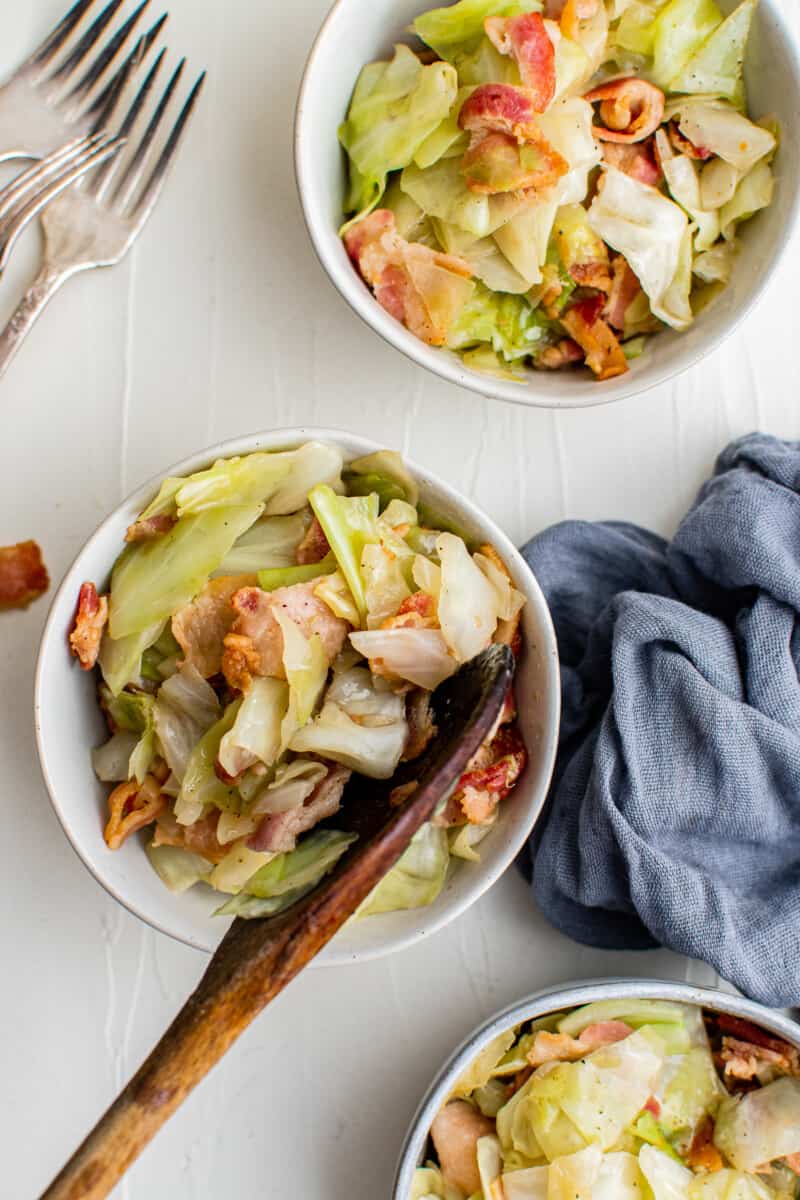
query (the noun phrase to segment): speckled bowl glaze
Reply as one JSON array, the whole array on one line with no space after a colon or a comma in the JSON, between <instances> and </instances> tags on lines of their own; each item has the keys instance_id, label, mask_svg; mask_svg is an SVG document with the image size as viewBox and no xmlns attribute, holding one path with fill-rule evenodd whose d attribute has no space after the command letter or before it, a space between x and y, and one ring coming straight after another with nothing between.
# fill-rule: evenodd
<instances>
[{"instance_id":1,"label":"speckled bowl glaze","mask_svg":"<svg viewBox=\"0 0 800 1200\"><path fill-rule=\"evenodd\" d=\"M218 901L210 889L200 885L181 895L170 894L150 866L139 838L132 838L117 852L110 851L102 838L108 788L95 779L88 752L108 735L96 699L94 673L83 673L68 653L67 639L81 582L89 579L103 587L124 540L126 528L155 494L163 477L201 470L218 458L264 450L284 450L313 438L338 444L348 460L380 448L371 441L335 430L296 428L251 435L205 449L166 470L131 494L92 535L68 571L54 599L43 634L36 673L35 718L38 749L45 781L56 813L69 840L86 866L111 895L151 926L198 949L211 953L227 928L228 921L210 916ZM340 964L380 956L414 943L463 913L509 866L527 838L541 810L552 771L558 731L560 699L557 647L548 609L534 576L510 541L489 518L456 491L415 464L408 464L426 501L476 539L493 543L511 570L515 585L527 597L522 619L525 645L517 676L521 728L531 757L526 771L503 807L500 820L482 845L481 864L457 863L438 899L427 908L375 916L350 922L314 962Z\"/></svg>"}]
</instances>

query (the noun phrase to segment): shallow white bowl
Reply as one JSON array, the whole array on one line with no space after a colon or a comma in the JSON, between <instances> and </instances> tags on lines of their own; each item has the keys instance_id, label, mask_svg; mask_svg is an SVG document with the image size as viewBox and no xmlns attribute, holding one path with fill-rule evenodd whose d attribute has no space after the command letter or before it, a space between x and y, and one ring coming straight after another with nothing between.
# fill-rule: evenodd
<instances>
[{"instance_id":1,"label":"shallow white bowl","mask_svg":"<svg viewBox=\"0 0 800 1200\"><path fill-rule=\"evenodd\" d=\"M35 680L35 721L40 763L54 809L70 842L87 867L112 896L152 926L198 949L211 953L230 923L210 915L219 902L214 892L201 885L179 896L168 892L150 866L139 838L132 838L117 852L110 851L102 838L108 788L93 776L89 750L106 739L107 731L97 703L95 674L83 672L69 655L66 638L72 622L80 583L92 579L102 591L122 544L127 527L154 496L163 477L201 470L220 457L290 448L312 438L336 443L349 460L380 448L374 443L347 433L323 429L297 428L251 435L208 448L171 467L129 496L94 533L69 569L53 601L42 638ZM500 820L482 845L480 864L457 863L436 903L424 909L374 916L349 923L315 961L335 964L366 959L405 947L438 929L468 908L507 868L522 847L542 808L554 762L560 710L559 676L556 641L547 606L532 573L507 537L465 497L413 463L409 463L426 501L477 539L494 543L527 601L523 614L525 649L517 674L521 728L531 758L526 771L502 809Z\"/></svg>"},{"instance_id":2,"label":"shallow white bowl","mask_svg":"<svg viewBox=\"0 0 800 1200\"><path fill-rule=\"evenodd\" d=\"M414 1171L423 1162L431 1124L461 1074L486 1045L502 1032L523 1022L602 1000L614 999L643 998L692 1004L749 1019L800 1048L800 1026L775 1011L749 1000L714 989L697 988L681 983L647 979L609 980L567 984L537 992L497 1013L470 1035L443 1065L416 1112L402 1150L392 1193L392 1200L408 1200Z\"/></svg>"},{"instance_id":3,"label":"shallow white bowl","mask_svg":"<svg viewBox=\"0 0 800 1200\"><path fill-rule=\"evenodd\" d=\"M797 215L800 198L800 154L797 115L800 110L800 63L797 49L780 12L787 0L761 0L750 44L746 72L751 114L755 117L775 113L780 119L784 136L776 162L777 188L773 206L756 216L743 231L741 250L730 285L685 333L665 332L650 340L645 354L630 364L629 374L600 384L583 372L528 372L525 384L501 380L469 370L455 353L428 346L412 335L377 303L348 258L337 232L342 220L342 202L345 192L345 161L337 139L337 128L344 118L358 73L366 63L387 56L417 14L434 5L423 0L337 0L318 34L307 63L297 107L295 130L295 165L300 198L310 236L322 266L351 308L384 339L416 362L448 380L487 396L533 406L578 407L606 403L645 391L688 369L721 343L745 317L764 290L785 246ZM718 0L725 11L731 11L737 0Z\"/></svg>"}]
</instances>

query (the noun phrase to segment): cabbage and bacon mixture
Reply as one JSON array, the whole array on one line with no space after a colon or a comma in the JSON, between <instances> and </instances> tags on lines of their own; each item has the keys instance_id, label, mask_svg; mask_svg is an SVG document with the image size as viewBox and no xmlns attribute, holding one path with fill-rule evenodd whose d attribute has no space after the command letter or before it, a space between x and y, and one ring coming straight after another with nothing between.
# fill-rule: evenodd
<instances>
[{"instance_id":1,"label":"cabbage and bacon mixture","mask_svg":"<svg viewBox=\"0 0 800 1200\"><path fill-rule=\"evenodd\" d=\"M523 364L550 370L584 363L599 381L622 375L652 335L666 328L684 332L732 276L740 225L772 202L777 126L773 117L753 122L747 114L743 69L757 0L745 0L726 17L713 0L461 0L422 14L412 25L419 51L398 43L391 61L370 63L360 73L339 138L348 155L350 182L342 234L351 259L380 304L422 341L460 353L468 366L497 376L524 380Z\"/></svg>"},{"instance_id":2,"label":"cabbage and bacon mixture","mask_svg":"<svg viewBox=\"0 0 800 1200\"><path fill-rule=\"evenodd\" d=\"M622 999L603 1001L525 1023L496 1037L472 1062L437 1115L430 1131L432 1159L415 1173L410 1200L794 1200L800 1193L800 1054L795 1046L736 1016L675 1002Z\"/></svg>"},{"instance_id":3,"label":"cabbage and bacon mixture","mask_svg":"<svg viewBox=\"0 0 800 1200\"><path fill-rule=\"evenodd\" d=\"M108 595L83 583L69 643L84 670L99 666L99 699L112 736L92 754L96 775L111 785L105 841L115 851L137 830L146 830L148 857L166 887L180 892L201 881L230 896L218 912L254 918L278 912L316 884L355 838L334 825L350 772L388 781L401 761L417 759L435 734L429 701L431 691L494 640L519 650L522 598L492 545L473 547L429 513L399 455L385 450L345 464L338 447L311 441L296 449L224 459L188 477L166 478L154 500L127 531L126 545L113 567ZM429 904L440 894L452 857L478 862L477 845L498 817L498 804L511 791L527 759L509 694L498 724L453 793L366 902L364 912L383 912Z\"/></svg>"}]
</instances>

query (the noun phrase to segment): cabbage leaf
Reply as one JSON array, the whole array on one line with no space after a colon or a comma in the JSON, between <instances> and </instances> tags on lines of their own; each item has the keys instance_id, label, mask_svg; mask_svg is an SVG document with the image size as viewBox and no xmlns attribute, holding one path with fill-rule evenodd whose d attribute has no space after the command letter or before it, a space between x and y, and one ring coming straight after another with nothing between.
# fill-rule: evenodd
<instances>
[{"instance_id":1,"label":"cabbage leaf","mask_svg":"<svg viewBox=\"0 0 800 1200\"><path fill-rule=\"evenodd\" d=\"M425 907L436 899L445 883L449 862L449 855L446 831L427 823L420 828L399 860L366 899L358 911L359 916Z\"/></svg>"}]
</instances>

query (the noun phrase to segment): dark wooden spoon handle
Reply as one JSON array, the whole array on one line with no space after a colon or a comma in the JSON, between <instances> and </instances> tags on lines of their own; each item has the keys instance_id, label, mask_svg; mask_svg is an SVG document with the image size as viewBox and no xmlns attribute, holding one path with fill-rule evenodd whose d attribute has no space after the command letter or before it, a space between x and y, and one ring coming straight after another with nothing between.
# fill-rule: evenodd
<instances>
[{"instance_id":1,"label":"dark wooden spoon handle","mask_svg":"<svg viewBox=\"0 0 800 1200\"><path fill-rule=\"evenodd\" d=\"M223 1055L250 1022L330 940L402 854L414 834L431 816L439 800L450 791L496 722L514 670L508 648L496 646L465 667L452 682L450 706L469 712L469 718L439 736L426 758L415 793L393 810L372 835L359 840L324 881L283 914L264 920L236 920L220 944L198 986L146 1060L46 1191L40 1200L102 1200L178 1106Z\"/></svg>"}]
</instances>

